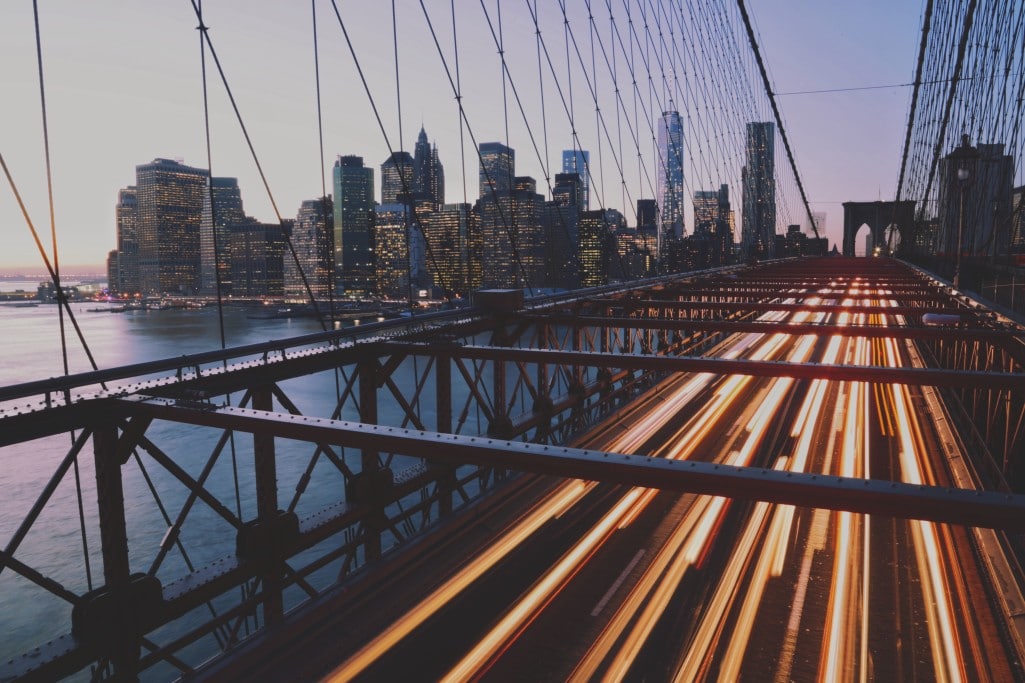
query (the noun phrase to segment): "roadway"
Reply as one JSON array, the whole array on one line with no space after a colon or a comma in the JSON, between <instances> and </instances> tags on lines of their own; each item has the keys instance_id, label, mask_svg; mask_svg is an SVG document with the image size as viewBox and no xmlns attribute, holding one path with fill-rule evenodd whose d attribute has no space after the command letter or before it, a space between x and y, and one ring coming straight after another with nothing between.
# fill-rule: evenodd
<instances>
[{"instance_id":1,"label":"roadway","mask_svg":"<svg viewBox=\"0 0 1025 683\"><path fill-rule=\"evenodd\" d=\"M503 521L493 537L447 575L422 586L412 606L378 633L355 634L356 649L330 674L334 680L467 679L510 680L1010 680L1023 674L1010 650L968 530L927 523L632 488L566 480L553 485L522 513ZM949 486L948 465L937 457L938 427L919 390L897 385L700 374L675 377L585 439L587 447L849 477L868 477ZM746 333L732 336L715 351L721 357L899 367L921 364L909 342L853 337ZM786 311L762 313L759 320L885 325L903 323L897 315ZM853 299L820 299L812 292L800 298L805 302L851 305ZM896 306L881 292L878 299L858 298L867 306Z\"/></svg>"}]
</instances>

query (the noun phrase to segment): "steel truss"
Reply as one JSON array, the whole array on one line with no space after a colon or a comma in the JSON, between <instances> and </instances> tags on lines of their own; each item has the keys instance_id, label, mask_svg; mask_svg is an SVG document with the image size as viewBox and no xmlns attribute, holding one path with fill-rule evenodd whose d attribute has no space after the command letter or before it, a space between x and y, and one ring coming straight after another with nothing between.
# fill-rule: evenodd
<instances>
[{"instance_id":1,"label":"steel truss","mask_svg":"<svg viewBox=\"0 0 1025 683\"><path fill-rule=\"evenodd\" d=\"M508 471L523 471L1023 531L1025 498L1007 492L1021 476L1025 423L1025 337L1020 326L950 292L945 284L893 261L822 259L705 273L533 300L522 311L469 309L0 389L0 447L36 443L54 452L51 476L0 552L0 573L17 575L17 585L61 606L68 622L49 642L0 667L0 677L57 678L91 666L94 678L192 674L201 663L280 623L302 606L325 604L351 576L377 569L382 559L511 481ZM572 449L573 439L673 373L684 371L937 386L991 494L672 461ZM922 358L924 368L894 368L735 360L710 356L719 342L739 332L891 337L902 340ZM95 478L95 490L85 493L83 530L102 547L78 560L68 548L68 565L101 564L102 583L90 581L88 570L59 580L22 547L73 469L80 467ZM851 314L852 326L756 321L758 313L808 311ZM153 517L166 532L159 541L136 533L136 515ZM957 316L955 328L928 327L921 321L928 311ZM291 380L304 376L323 390L311 398ZM866 306L882 289L893 306ZM71 446L54 449L54 438L70 430ZM868 314L886 315L892 326L872 325Z\"/></svg>"}]
</instances>

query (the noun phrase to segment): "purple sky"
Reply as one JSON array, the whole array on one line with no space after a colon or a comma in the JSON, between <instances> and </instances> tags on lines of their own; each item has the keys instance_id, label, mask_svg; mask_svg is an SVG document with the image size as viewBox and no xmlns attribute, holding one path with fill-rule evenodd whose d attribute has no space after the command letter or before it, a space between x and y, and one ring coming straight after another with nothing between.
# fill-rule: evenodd
<instances>
[{"instance_id":1,"label":"purple sky","mask_svg":"<svg viewBox=\"0 0 1025 683\"><path fill-rule=\"evenodd\" d=\"M190 165L206 167L196 20L188 0L53 0L40 4L58 238L62 266L99 265L115 245L114 208L118 188L134 183L134 166L158 157L181 158ZM206 21L264 168L277 208L284 217L293 216L302 200L320 195L321 177L316 125L309 3L206 0ZM912 81L920 31L921 3L878 0L856 3L768 0L748 1L776 92L900 84ZM780 96L779 102L812 210L827 213L826 237L838 242L842 229L842 201L891 199L896 185L911 88ZM3 85L0 148L36 226L49 246L49 225L31 2L4 3L0 11L0 81ZM417 1L398 0L403 147L410 150L421 122L438 145L447 178L447 201L464 200L455 104ZM359 154L376 169L388 154L328 1L318 3L327 174L336 154ZM479 4L467 1L457 23L465 107L478 141L504 140L498 60ZM339 2L394 146L399 145L389 3ZM275 219L274 210L245 147L215 73L210 72L214 174L239 177L247 212L267 222ZM525 2L504 2L503 17L510 70L528 105L536 129L540 129L536 88L526 88L537 73L533 28ZM5 234L0 273L42 266L7 181L0 177L0 229ZM580 134L595 163L597 129L582 77L577 73L572 90ZM568 124L547 84L549 163L558 165L561 149L571 146ZM510 142L517 150L517 172L544 179L517 113L510 109ZM543 34L555 54L564 49L557 3L539 2ZM445 49L451 54L451 19L447 0L426 3ZM606 163L606 204L623 209L623 193L609 157ZM581 40L587 36L584 0L571 0L571 22ZM467 199L475 199L477 167L466 137ZM651 195L634 168L626 173L630 199ZM688 190L714 188L718 180L688 168ZM739 185L727 177L735 204L739 206ZM685 130L685 146L701 144L693 132ZM595 15L609 15L604 3L593 0Z\"/></svg>"}]
</instances>

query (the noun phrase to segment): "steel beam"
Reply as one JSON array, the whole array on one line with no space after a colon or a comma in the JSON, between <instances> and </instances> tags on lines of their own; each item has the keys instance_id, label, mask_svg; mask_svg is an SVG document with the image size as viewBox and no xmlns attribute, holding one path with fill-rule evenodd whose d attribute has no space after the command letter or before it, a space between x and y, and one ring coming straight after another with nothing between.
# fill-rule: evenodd
<instances>
[{"instance_id":1,"label":"steel beam","mask_svg":"<svg viewBox=\"0 0 1025 683\"><path fill-rule=\"evenodd\" d=\"M1025 496L1019 495L915 485L881 480L859 479L667 459L430 432L229 407L206 411L177 406L172 402L131 396L120 401L126 411L170 421L245 432L262 432L285 438L404 454L445 463L472 463L520 471L767 502L1007 530L1025 533Z\"/></svg>"},{"instance_id":2,"label":"steel beam","mask_svg":"<svg viewBox=\"0 0 1025 683\"><path fill-rule=\"evenodd\" d=\"M744 333L750 332L771 334L779 332L790 334L835 335L849 337L917 339L933 339L1000 342L1008 340L1008 331L980 328L907 327L873 325L848 325L749 321L668 319L664 318L559 314L534 314L526 316L538 323L603 327L619 327L635 329L649 329Z\"/></svg>"},{"instance_id":3,"label":"steel beam","mask_svg":"<svg viewBox=\"0 0 1025 683\"><path fill-rule=\"evenodd\" d=\"M862 366L677 356L654 356L648 355L478 346L466 345L450 350L452 357L478 360L537 363L583 367L600 367L633 370L658 370L668 372L708 372L721 375L740 375L766 377L791 377L799 379L824 379L838 381L860 381L898 384L961 387L979 387L989 389L1025 389L1025 373L992 372L922 368L893 368L877 366ZM386 347L406 353L429 355L429 348L425 345L403 342L386 342Z\"/></svg>"},{"instance_id":4,"label":"steel beam","mask_svg":"<svg viewBox=\"0 0 1025 683\"><path fill-rule=\"evenodd\" d=\"M620 306L615 306L617 300L602 300L601 303L624 309L638 310L647 308L669 310L693 310L744 312L784 312L885 314L890 315L919 316L926 313L947 314L969 314L971 310L961 307L944 307L940 306L920 307L898 306L872 306L829 304L783 303L761 302L717 302L690 300L650 300L619 300Z\"/></svg>"}]
</instances>

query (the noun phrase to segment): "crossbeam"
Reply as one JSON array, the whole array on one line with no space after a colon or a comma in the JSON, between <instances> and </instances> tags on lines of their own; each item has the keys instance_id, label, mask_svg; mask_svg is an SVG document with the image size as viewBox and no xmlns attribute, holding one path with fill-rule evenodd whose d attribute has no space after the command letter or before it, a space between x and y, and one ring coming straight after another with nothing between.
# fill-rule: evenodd
<instances>
[{"instance_id":1,"label":"crossbeam","mask_svg":"<svg viewBox=\"0 0 1025 683\"><path fill-rule=\"evenodd\" d=\"M450 356L468 359L558 365L573 365L630 370L659 370L669 372L707 372L722 375L739 375L763 377L790 377L798 379L823 379L837 381L855 381L900 384L920 386L979 387L990 389L1022 389L1025 385L1025 373L966 371L920 368L844 365L679 356L667 356L482 346L474 345L453 345L445 350ZM381 347L390 351L410 354L431 355L436 348L428 344L395 341L382 343Z\"/></svg>"},{"instance_id":2,"label":"crossbeam","mask_svg":"<svg viewBox=\"0 0 1025 683\"><path fill-rule=\"evenodd\" d=\"M125 413L182 423L381 452L392 452L449 464L472 463L550 475L750 500L1007 530L1025 532L1025 496L1019 495L915 485L882 480L860 479L668 459L406 429L224 406L208 411L175 405L173 401L153 397L133 396L118 400Z\"/></svg>"},{"instance_id":3,"label":"crossbeam","mask_svg":"<svg viewBox=\"0 0 1025 683\"><path fill-rule=\"evenodd\" d=\"M694 300L654 300L606 299L592 303L601 303L614 308L637 309L698 310L742 312L786 312L872 314L919 316L927 313L957 315L969 313L968 309L946 306L872 306L831 304L782 303L762 302L714 302Z\"/></svg>"},{"instance_id":4,"label":"crossbeam","mask_svg":"<svg viewBox=\"0 0 1025 683\"><path fill-rule=\"evenodd\" d=\"M916 339L973 340L995 342L1005 342L1008 338L1008 331L983 328L904 327L876 325L840 325L829 323L801 323L756 321L667 319L661 318L585 315L558 314L554 315L529 315L523 317L539 322L559 325L643 329L700 331L731 333L782 333L798 335L834 335L850 337Z\"/></svg>"}]
</instances>

